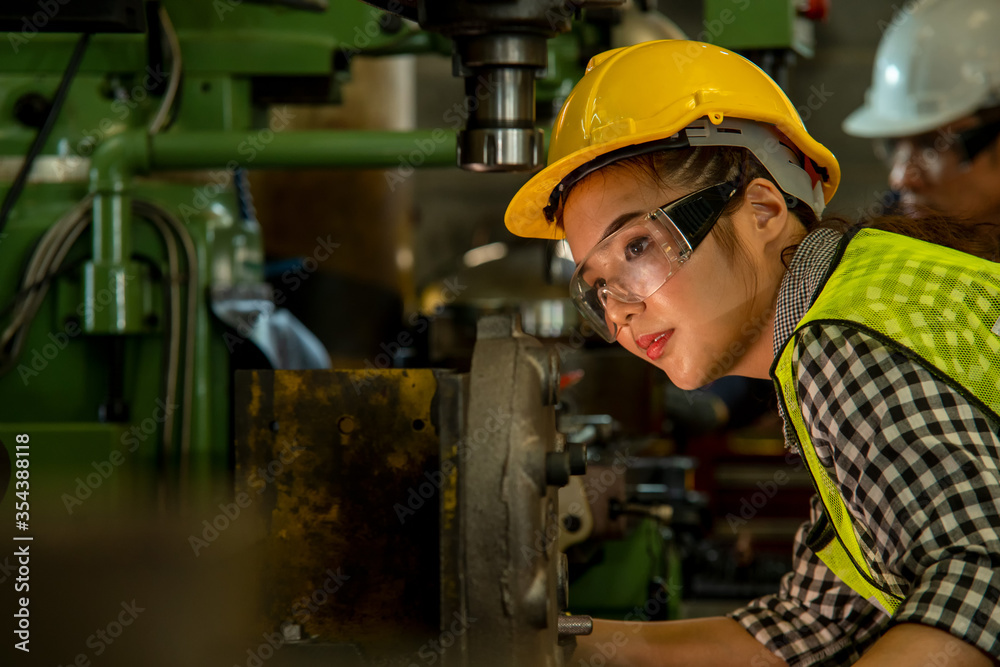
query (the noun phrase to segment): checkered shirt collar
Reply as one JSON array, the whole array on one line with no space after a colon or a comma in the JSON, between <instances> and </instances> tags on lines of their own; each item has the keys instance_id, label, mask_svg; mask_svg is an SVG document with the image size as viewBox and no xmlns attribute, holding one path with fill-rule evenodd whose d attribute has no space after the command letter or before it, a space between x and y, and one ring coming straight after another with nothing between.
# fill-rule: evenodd
<instances>
[{"instance_id":1,"label":"checkered shirt collar","mask_svg":"<svg viewBox=\"0 0 1000 667\"><path fill-rule=\"evenodd\" d=\"M776 357L785 342L808 310L813 301L818 288L822 285L837 251L843 233L823 228L808 234L797 247L781 284L777 298L774 333L774 349Z\"/></svg>"}]
</instances>

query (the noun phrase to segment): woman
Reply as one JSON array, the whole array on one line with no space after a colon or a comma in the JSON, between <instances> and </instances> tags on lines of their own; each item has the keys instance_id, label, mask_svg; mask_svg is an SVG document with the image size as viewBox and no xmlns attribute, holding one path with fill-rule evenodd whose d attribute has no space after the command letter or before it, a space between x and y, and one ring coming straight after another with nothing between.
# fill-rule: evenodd
<instances>
[{"instance_id":1,"label":"woman","mask_svg":"<svg viewBox=\"0 0 1000 667\"><path fill-rule=\"evenodd\" d=\"M692 389L729 374L776 380L788 444L803 455L817 490L810 518L796 536L793 571L783 579L779 591L723 618L651 623L597 621L594 634L581 642L573 664L714 665L992 665L1000 652L1000 362L1000 267L961 250L996 258L997 238L971 228L924 223L909 236L873 229L846 234L819 224L819 217L838 186L840 168L832 154L808 135L793 106L769 78L745 59L708 44L664 40L598 55L563 107L552 140L548 166L518 192L506 213L507 227L523 237L566 238L578 263L570 290L580 310L598 333L662 369L678 387ZM872 227L910 230L904 220L873 220ZM957 250L916 240L913 235L952 244Z\"/></svg>"}]
</instances>

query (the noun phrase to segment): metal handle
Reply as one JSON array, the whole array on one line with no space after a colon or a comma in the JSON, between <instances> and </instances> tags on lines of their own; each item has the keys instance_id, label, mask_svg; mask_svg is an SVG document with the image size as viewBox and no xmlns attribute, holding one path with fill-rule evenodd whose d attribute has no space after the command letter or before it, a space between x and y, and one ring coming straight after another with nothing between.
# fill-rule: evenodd
<instances>
[{"instance_id":1,"label":"metal handle","mask_svg":"<svg viewBox=\"0 0 1000 667\"><path fill-rule=\"evenodd\" d=\"M593 629L593 620L590 616L578 615L561 615L557 617L557 628L559 636L569 636L588 635L592 633Z\"/></svg>"}]
</instances>

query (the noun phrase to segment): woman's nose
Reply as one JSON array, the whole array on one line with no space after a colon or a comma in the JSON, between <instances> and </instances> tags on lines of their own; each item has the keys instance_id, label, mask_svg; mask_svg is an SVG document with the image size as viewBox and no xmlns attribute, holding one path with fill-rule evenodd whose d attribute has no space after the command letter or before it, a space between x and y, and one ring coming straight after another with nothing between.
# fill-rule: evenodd
<instances>
[{"instance_id":1,"label":"woman's nose","mask_svg":"<svg viewBox=\"0 0 1000 667\"><path fill-rule=\"evenodd\" d=\"M624 302L617 299L612 295L608 295L605 305L605 311L608 321L615 324L619 329L628 324L633 315L641 313L645 307L644 302Z\"/></svg>"}]
</instances>

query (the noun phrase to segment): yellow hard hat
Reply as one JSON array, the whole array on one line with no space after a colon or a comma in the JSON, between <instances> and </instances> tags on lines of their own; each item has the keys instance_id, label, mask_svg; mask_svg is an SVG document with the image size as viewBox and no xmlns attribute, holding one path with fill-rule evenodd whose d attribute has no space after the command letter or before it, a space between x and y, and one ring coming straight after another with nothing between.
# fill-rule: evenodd
<instances>
[{"instance_id":1,"label":"yellow hard hat","mask_svg":"<svg viewBox=\"0 0 1000 667\"><path fill-rule=\"evenodd\" d=\"M819 215L838 187L841 171L834 155L809 135L798 113L781 89L760 69L741 56L714 45L684 40L662 40L611 50L594 57L587 66L586 73L565 102L554 127L546 167L520 189L507 207L505 222L509 230L519 236L558 239L565 235L551 218L562 192L585 174L615 160L661 148L703 145L743 146L754 152L785 192L807 202Z\"/></svg>"}]
</instances>

